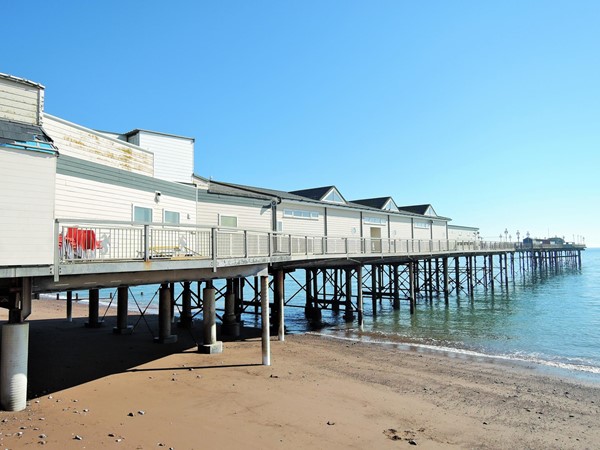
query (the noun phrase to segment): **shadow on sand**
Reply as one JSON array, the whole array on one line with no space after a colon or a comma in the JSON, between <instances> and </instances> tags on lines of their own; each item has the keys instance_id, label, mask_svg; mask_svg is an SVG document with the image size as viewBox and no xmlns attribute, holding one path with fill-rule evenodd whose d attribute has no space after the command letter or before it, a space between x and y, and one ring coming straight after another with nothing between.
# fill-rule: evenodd
<instances>
[{"instance_id":1,"label":"shadow on sand","mask_svg":"<svg viewBox=\"0 0 600 450\"><path fill-rule=\"evenodd\" d=\"M177 343L157 344L152 340L158 329L158 316L146 316L148 327L142 319L131 335L120 335L111 332L116 323L116 317L106 317L101 328L85 328L86 318L74 318L72 322L61 319L37 320L30 321L28 388L28 399L33 398L65 389L113 374L136 370L145 370L136 367L172 354L196 350L198 342L202 342L202 333L201 322L195 320L192 329L179 328L174 323L171 332L178 335ZM252 328L244 328L242 339L253 338L260 335L260 330ZM139 316L131 315L128 323L135 324L138 320ZM197 369L213 367L208 365Z\"/></svg>"}]
</instances>

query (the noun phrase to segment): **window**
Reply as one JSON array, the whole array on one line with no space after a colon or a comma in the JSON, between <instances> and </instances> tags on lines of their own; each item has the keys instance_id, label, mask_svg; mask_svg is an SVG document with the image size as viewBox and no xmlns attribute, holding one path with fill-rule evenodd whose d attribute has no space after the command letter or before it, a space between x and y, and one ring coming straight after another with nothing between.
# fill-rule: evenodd
<instances>
[{"instance_id":1,"label":"window","mask_svg":"<svg viewBox=\"0 0 600 450\"><path fill-rule=\"evenodd\" d=\"M284 217L295 218L314 220L318 220L319 216L319 213L314 211L284 209L283 213Z\"/></svg>"},{"instance_id":2,"label":"window","mask_svg":"<svg viewBox=\"0 0 600 450\"><path fill-rule=\"evenodd\" d=\"M223 227L233 228L237 228L238 224L238 220L236 216L229 216L221 215L220 218L220 226Z\"/></svg>"},{"instance_id":3,"label":"window","mask_svg":"<svg viewBox=\"0 0 600 450\"><path fill-rule=\"evenodd\" d=\"M414 223L414 227L417 228L427 229L430 228L430 224L428 222L424 222L416 221Z\"/></svg>"},{"instance_id":4,"label":"window","mask_svg":"<svg viewBox=\"0 0 600 450\"><path fill-rule=\"evenodd\" d=\"M138 206L133 206L133 221L139 223L152 223L152 209Z\"/></svg>"},{"instance_id":5,"label":"window","mask_svg":"<svg viewBox=\"0 0 600 450\"><path fill-rule=\"evenodd\" d=\"M323 200L324 201L336 203L345 203L344 199L341 196L337 191L338 190L333 189Z\"/></svg>"},{"instance_id":6,"label":"window","mask_svg":"<svg viewBox=\"0 0 600 450\"><path fill-rule=\"evenodd\" d=\"M397 209L393 201L393 200L390 199L384 206L382 209L388 211L397 211Z\"/></svg>"},{"instance_id":7,"label":"window","mask_svg":"<svg viewBox=\"0 0 600 450\"><path fill-rule=\"evenodd\" d=\"M386 225L388 221L384 218L376 217L369 217L365 216L362 221L367 224L380 225Z\"/></svg>"},{"instance_id":8,"label":"window","mask_svg":"<svg viewBox=\"0 0 600 450\"><path fill-rule=\"evenodd\" d=\"M180 213L178 212L169 211L165 210L164 213L164 223L173 224L180 224Z\"/></svg>"}]
</instances>

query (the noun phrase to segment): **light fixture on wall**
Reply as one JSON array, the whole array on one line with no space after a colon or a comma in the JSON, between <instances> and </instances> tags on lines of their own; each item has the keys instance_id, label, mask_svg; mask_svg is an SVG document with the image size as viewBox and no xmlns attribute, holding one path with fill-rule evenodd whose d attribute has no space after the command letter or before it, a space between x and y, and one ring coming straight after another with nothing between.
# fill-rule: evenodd
<instances>
[{"instance_id":1,"label":"light fixture on wall","mask_svg":"<svg viewBox=\"0 0 600 450\"><path fill-rule=\"evenodd\" d=\"M162 195L163 194L159 191L155 191L155 202L157 203L159 202Z\"/></svg>"}]
</instances>

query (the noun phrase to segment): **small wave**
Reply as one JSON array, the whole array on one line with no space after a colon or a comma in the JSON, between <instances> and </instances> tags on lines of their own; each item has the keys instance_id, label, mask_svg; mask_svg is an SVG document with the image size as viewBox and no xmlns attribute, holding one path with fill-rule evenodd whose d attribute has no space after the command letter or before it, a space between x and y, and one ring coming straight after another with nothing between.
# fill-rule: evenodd
<instances>
[{"instance_id":1,"label":"small wave","mask_svg":"<svg viewBox=\"0 0 600 450\"><path fill-rule=\"evenodd\" d=\"M365 335L359 336L341 336L333 333L307 332L307 334L354 342L364 342L381 345L387 345L394 346L408 350L424 350L439 353L443 353L449 356L464 356L485 359L492 359L533 364L571 371L583 372L591 374L600 374L600 367L596 366L590 361L578 359L578 363L574 362L556 361L533 354L518 353L512 354L493 354L472 350L453 347L441 344L427 343L419 342L415 340L406 340L397 335L390 335L397 338L396 340L392 339L388 339ZM358 330L335 330L339 332L358 332ZM390 337L383 333L379 332L374 334L378 334L384 337Z\"/></svg>"}]
</instances>

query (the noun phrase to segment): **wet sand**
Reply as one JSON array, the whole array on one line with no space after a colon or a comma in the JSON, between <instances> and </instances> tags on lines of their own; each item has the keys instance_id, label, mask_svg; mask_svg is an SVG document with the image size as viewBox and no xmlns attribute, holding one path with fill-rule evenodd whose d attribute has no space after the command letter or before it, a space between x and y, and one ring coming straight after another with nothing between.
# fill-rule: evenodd
<instances>
[{"instance_id":1,"label":"wet sand","mask_svg":"<svg viewBox=\"0 0 600 450\"><path fill-rule=\"evenodd\" d=\"M197 449L204 448L236 449L295 448L417 448L434 449L457 448L497 449L530 448L536 449L597 448L600 442L600 385L559 378L532 367L494 360L466 359L441 354L404 351L391 347L340 340L311 334L287 336L285 342L272 341L272 367L262 367L260 339L225 343L222 355L197 354L195 342L202 336L199 322L192 331L173 328L180 335L177 344L162 345L151 342L158 329L155 317L140 321L133 335L113 335L114 310L108 310L104 328L85 329L86 304L75 304L73 323L64 321L64 301L35 301L30 319L29 403L25 412L0 412L0 447L13 449L45 446L49 448ZM140 318L132 316L129 322L133 324Z\"/></svg>"}]
</instances>

